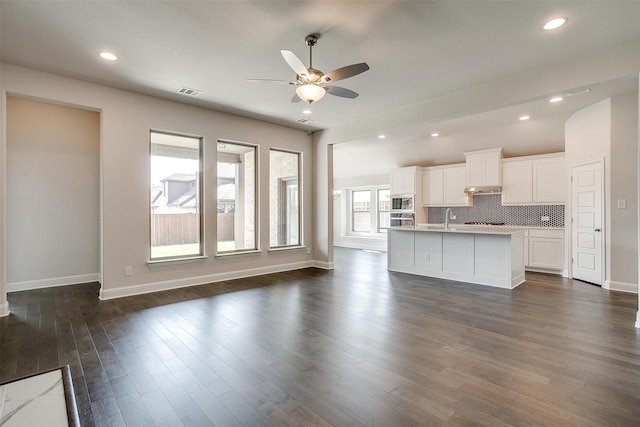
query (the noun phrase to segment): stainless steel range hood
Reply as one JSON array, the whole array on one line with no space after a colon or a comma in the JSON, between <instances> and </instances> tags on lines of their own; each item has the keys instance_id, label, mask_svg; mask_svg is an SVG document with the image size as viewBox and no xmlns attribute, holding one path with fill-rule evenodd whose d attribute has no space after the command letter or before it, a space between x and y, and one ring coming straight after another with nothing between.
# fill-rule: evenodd
<instances>
[{"instance_id":1,"label":"stainless steel range hood","mask_svg":"<svg viewBox=\"0 0 640 427\"><path fill-rule=\"evenodd\" d=\"M464 192L468 194L474 195L487 194L494 194L502 192L502 187L497 185L487 185L485 186L472 186L465 188Z\"/></svg>"}]
</instances>

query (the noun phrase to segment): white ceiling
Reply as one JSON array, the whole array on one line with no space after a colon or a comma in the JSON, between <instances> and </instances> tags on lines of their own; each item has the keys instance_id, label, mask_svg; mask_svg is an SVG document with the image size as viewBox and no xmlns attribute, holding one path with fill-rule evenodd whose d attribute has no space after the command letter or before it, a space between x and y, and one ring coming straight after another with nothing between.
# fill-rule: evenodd
<instances>
[{"instance_id":1,"label":"white ceiling","mask_svg":"<svg viewBox=\"0 0 640 427\"><path fill-rule=\"evenodd\" d=\"M640 1L224 1L40 1L0 0L1 61L308 130L343 127L381 113L501 79L640 40ZM435 123L418 123L390 131L384 142L366 139L368 150L375 151L377 144L427 141L433 162L457 161L444 153L438 157L438 144L446 144L447 134L483 136L490 140L494 126L502 126L508 134L515 113L539 114L536 124L528 124L538 132L538 142L551 149L558 144L558 125L576 110L613 94L637 90L637 72L634 78L600 85L589 94L567 98L563 105L549 106L544 99L436 125L444 137L436 143L428 139ZM368 62L370 71L335 84L361 93L353 100L328 95L312 107L311 124L301 125L303 103L289 103L295 88L284 84L248 83L247 78L294 79L294 74L278 52L282 49L292 50L308 65L308 51L303 38L312 32L322 35L314 51L314 67L326 72L352 63ZM570 18L562 29L546 32L540 28L547 19L560 15ZM203 91L199 97L191 98L175 93L182 85ZM113 51L120 59L112 64L97 57L100 50ZM340 148L357 150L357 140ZM517 143L510 150L518 155ZM465 142L455 141L464 150Z\"/></svg>"}]
</instances>

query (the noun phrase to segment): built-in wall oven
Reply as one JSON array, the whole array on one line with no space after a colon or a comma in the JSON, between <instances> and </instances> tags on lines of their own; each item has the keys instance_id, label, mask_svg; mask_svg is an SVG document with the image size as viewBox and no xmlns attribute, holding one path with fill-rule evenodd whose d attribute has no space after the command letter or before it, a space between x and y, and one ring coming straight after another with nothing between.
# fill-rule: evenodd
<instances>
[{"instance_id":1,"label":"built-in wall oven","mask_svg":"<svg viewBox=\"0 0 640 427\"><path fill-rule=\"evenodd\" d=\"M396 212L392 211L390 214L390 227L403 226L415 226L415 213L411 212Z\"/></svg>"},{"instance_id":2,"label":"built-in wall oven","mask_svg":"<svg viewBox=\"0 0 640 427\"><path fill-rule=\"evenodd\" d=\"M399 210L412 212L414 211L413 196L408 195L406 196L395 196L391 198L392 204L391 208L393 212L395 210L397 211L401 211Z\"/></svg>"}]
</instances>

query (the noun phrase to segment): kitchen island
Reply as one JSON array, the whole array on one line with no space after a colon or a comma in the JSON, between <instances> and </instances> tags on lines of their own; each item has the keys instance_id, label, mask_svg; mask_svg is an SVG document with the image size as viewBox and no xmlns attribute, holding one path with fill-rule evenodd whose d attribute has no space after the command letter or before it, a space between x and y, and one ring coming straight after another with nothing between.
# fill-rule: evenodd
<instances>
[{"instance_id":1,"label":"kitchen island","mask_svg":"<svg viewBox=\"0 0 640 427\"><path fill-rule=\"evenodd\" d=\"M410 226L390 227L388 235L388 270L510 289L514 288L525 281L524 264L524 232L520 229L505 227L462 226L446 228L442 225L424 225L422 226Z\"/></svg>"}]
</instances>

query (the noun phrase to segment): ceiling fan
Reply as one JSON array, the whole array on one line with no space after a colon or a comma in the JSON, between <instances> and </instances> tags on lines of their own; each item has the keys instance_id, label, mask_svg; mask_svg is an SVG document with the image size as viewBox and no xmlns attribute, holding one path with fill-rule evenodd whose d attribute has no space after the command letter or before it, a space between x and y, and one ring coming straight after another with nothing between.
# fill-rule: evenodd
<instances>
[{"instance_id":1,"label":"ceiling fan","mask_svg":"<svg viewBox=\"0 0 640 427\"><path fill-rule=\"evenodd\" d=\"M296 77L295 81L263 79L247 79L251 82L280 82L297 86L296 93L291 100L291 102L298 102L302 100L311 103L318 101L327 93L336 96L353 99L359 95L358 93L348 89L336 86L329 86L328 83L352 77L368 70L369 66L365 63L359 63L339 68L325 74L320 70L313 68L312 59L312 50L319 38L319 34L310 34L305 37L305 41L310 51L309 67L307 68L299 58L292 52L288 50L281 50L281 54L287 63L296 73Z\"/></svg>"}]
</instances>

